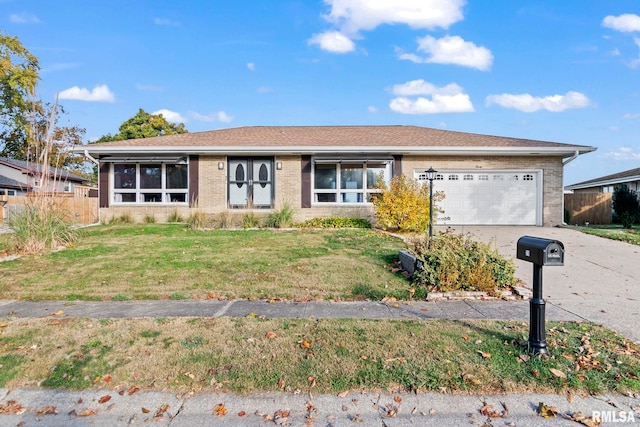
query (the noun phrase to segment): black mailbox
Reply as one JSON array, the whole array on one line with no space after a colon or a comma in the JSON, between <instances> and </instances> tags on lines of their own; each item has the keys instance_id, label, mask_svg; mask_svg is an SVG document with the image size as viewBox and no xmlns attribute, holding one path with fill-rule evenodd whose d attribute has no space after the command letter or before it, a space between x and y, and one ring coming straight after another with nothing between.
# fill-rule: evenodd
<instances>
[{"instance_id":1,"label":"black mailbox","mask_svg":"<svg viewBox=\"0 0 640 427\"><path fill-rule=\"evenodd\" d=\"M562 266L564 262L564 246L561 241L529 236L522 236L517 243L517 258L523 260L528 261L541 266Z\"/></svg>"}]
</instances>

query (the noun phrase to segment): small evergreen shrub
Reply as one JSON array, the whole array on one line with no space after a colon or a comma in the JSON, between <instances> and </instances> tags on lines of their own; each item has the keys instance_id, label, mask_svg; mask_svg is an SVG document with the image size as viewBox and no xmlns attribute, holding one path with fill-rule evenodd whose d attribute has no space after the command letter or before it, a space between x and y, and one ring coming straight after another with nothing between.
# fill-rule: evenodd
<instances>
[{"instance_id":1,"label":"small evergreen shrub","mask_svg":"<svg viewBox=\"0 0 640 427\"><path fill-rule=\"evenodd\" d=\"M412 249L418 261L422 264L422 268L415 271L413 280L416 287L425 288L429 291L445 292L452 291L481 291L492 293L501 288L512 286L516 283L514 262L505 258L489 245L481 242L474 241L470 235L456 234L448 230L447 232L435 234L430 247L424 238L414 242Z\"/></svg>"},{"instance_id":2,"label":"small evergreen shrub","mask_svg":"<svg viewBox=\"0 0 640 427\"><path fill-rule=\"evenodd\" d=\"M272 228L284 228L293 226L294 209L289 203L285 202L280 209L275 210L268 215L265 221L265 226Z\"/></svg>"},{"instance_id":3,"label":"small evergreen shrub","mask_svg":"<svg viewBox=\"0 0 640 427\"><path fill-rule=\"evenodd\" d=\"M362 218L341 217L318 218L314 218L297 224L294 226L301 228L371 228L371 224L368 219Z\"/></svg>"},{"instance_id":4,"label":"small evergreen shrub","mask_svg":"<svg viewBox=\"0 0 640 427\"><path fill-rule=\"evenodd\" d=\"M614 191L612 199L613 209L615 212L618 220L625 229L631 229L634 223L640 221L640 201L636 192L624 185L616 188Z\"/></svg>"}]
</instances>

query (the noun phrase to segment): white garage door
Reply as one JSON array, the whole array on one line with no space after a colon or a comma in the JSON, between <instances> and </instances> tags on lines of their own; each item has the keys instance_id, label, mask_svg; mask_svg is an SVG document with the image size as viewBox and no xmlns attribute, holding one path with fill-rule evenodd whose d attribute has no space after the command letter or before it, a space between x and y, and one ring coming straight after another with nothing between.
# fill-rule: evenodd
<instances>
[{"instance_id":1,"label":"white garage door","mask_svg":"<svg viewBox=\"0 0 640 427\"><path fill-rule=\"evenodd\" d=\"M440 171L434 181L434 192L444 192L446 198L435 205L445 212L436 214L437 224L462 225L541 225L542 221L541 208L541 171ZM418 180L427 182L424 172L416 171L415 176Z\"/></svg>"}]
</instances>

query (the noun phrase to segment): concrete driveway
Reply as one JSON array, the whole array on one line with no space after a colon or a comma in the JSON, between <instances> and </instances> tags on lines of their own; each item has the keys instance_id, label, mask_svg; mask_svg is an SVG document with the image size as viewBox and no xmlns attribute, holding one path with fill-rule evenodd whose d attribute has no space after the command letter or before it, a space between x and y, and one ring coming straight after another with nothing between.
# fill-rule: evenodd
<instances>
[{"instance_id":1,"label":"concrete driveway","mask_svg":"<svg viewBox=\"0 0 640 427\"><path fill-rule=\"evenodd\" d=\"M543 294L546 302L557 306L592 322L603 325L640 343L640 246L633 245L589 235L567 228L557 228L502 226L466 226L454 228L459 232L471 233L486 242L493 242L498 250L505 255L515 259L517 240L522 236L527 235L559 240L565 245L565 261L563 267L543 267ZM517 269L516 276L527 284L528 289L532 287L533 264L516 259ZM436 227L441 231L445 228Z\"/></svg>"}]
</instances>

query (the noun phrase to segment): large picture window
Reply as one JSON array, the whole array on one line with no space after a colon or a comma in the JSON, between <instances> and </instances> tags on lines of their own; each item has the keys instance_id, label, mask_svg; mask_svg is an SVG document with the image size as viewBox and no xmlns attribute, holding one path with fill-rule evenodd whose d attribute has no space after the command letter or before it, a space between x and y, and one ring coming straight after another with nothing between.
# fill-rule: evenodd
<instances>
[{"instance_id":1,"label":"large picture window","mask_svg":"<svg viewBox=\"0 0 640 427\"><path fill-rule=\"evenodd\" d=\"M313 197L314 203L339 203L346 204L370 202L371 195L381 191L375 186L380 175L388 184L391 174L391 161L361 161L336 161L316 159L313 166Z\"/></svg>"},{"instance_id":2,"label":"large picture window","mask_svg":"<svg viewBox=\"0 0 640 427\"><path fill-rule=\"evenodd\" d=\"M126 203L157 204L188 204L188 165L184 163L112 163L112 200L113 204Z\"/></svg>"}]
</instances>

